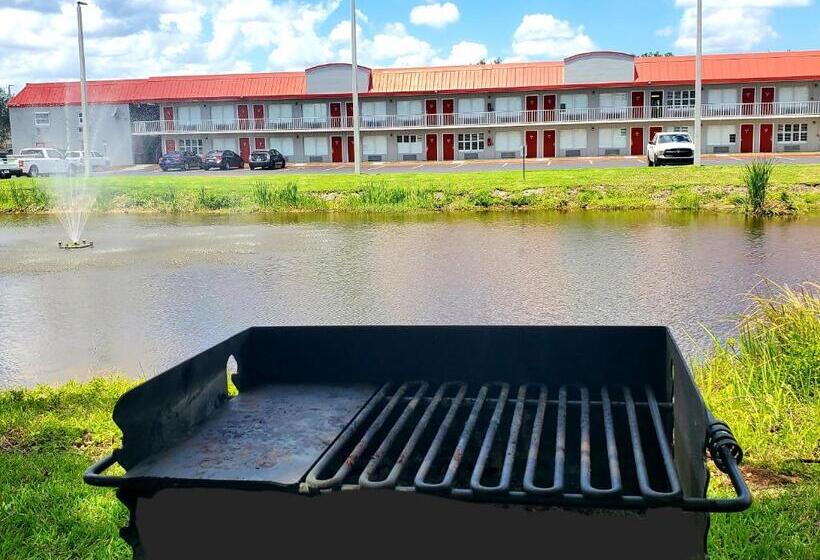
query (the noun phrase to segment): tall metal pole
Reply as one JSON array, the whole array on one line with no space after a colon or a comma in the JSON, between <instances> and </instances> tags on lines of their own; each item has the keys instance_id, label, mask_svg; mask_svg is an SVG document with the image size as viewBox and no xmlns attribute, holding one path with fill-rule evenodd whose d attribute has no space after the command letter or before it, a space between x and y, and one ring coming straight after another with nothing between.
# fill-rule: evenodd
<instances>
[{"instance_id":1,"label":"tall metal pole","mask_svg":"<svg viewBox=\"0 0 820 560\"><path fill-rule=\"evenodd\" d=\"M83 119L83 126L82 130L83 144L84 173L87 178L91 173L91 166L89 132L90 116L88 112L87 95L86 67L85 62L84 43L82 17L82 6L87 5L85 2L77 1L77 10L78 40L79 49L80 77L81 108Z\"/></svg>"},{"instance_id":2,"label":"tall metal pole","mask_svg":"<svg viewBox=\"0 0 820 560\"><path fill-rule=\"evenodd\" d=\"M356 6L355 0L351 0L351 42L352 64L352 91L353 113L354 160L354 173L358 176L361 172L361 149L360 134L359 111L358 78L357 51L357 39Z\"/></svg>"},{"instance_id":3,"label":"tall metal pole","mask_svg":"<svg viewBox=\"0 0 820 560\"><path fill-rule=\"evenodd\" d=\"M702 138L702 53L703 48L702 39L703 39L702 20L703 11L702 0L698 0L697 5L697 28L695 72L695 108L694 140L695 148L694 161L696 166L701 166Z\"/></svg>"}]
</instances>

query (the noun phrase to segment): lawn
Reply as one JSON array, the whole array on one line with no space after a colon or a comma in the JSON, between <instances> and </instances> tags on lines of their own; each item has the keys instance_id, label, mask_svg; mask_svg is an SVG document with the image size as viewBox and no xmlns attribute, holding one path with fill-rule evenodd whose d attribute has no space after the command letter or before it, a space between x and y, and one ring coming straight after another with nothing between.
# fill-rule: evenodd
<instances>
[{"instance_id":1,"label":"lawn","mask_svg":"<svg viewBox=\"0 0 820 560\"><path fill-rule=\"evenodd\" d=\"M710 551L715 560L812 560L820 557L820 465L820 421L820 286L807 285L797 292L773 286L772 293L753 298L749 314L741 321L737 338L719 343L696 368L696 377L715 415L728 421L747 453L743 468L755 494L755 503L747 513L711 516ZM118 378L104 378L81 384L0 391L0 559L128 558L129 550L116 531L127 522L127 513L110 490L92 488L81 483L81 473L96 458L110 451L120 436L109 417L115 401L133 382ZM716 472L710 494L725 495L729 492L726 482Z\"/></svg>"},{"instance_id":2,"label":"lawn","mask_svg":"<svg viewBox=\"0 0 820 560\"><path fill-rule=\"evenodd\" d=\"M145 176L92 177L90 185L97 191L96 211L206 212L211 211L253 212L260 211L463 211L493 209L609 210L634 209L707 210L743 212L747 205L747 195L743 183L743 168L736 166L710 166L700 168L688 167L549 170L529 172L525 181L520 172L431 173L427 174L389 173L357 177L351 174L311 175L299 173L231 176L220 175L196 176L174 173ZM819 211L820 207L820 165L784 165L775 166L769 191L768 204L775 213L788 214ZM66 179L23 179L0 181L0 212L38 212L51 210L54 189L64 184Z\"/></svg>"}]
</instances>

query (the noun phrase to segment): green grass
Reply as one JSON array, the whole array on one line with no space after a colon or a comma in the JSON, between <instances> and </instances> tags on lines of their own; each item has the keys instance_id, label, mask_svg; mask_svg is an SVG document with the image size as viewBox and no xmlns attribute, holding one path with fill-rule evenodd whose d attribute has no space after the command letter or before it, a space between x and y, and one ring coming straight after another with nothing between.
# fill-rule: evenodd
<instances>
[{"instance_id":1,"label":"green grass","mask_svg":"<svg viewBox=\"0 0 820 560\"><path fill-rule=\"evenodd\" d=\"M751 207L744 180L744 168L736 166L710 166L699 168L632 168L529 171L525 181L519 171L456 173L389 173L357 177L351 174L315 175L292 173L285 174L226 176L217 173L201 176L168 173L155 176L93 177L92 184L98 187L96 211L208 212L305 211L461 211L491 209L518 209L597 210L636 209L708 210L744 212ZM768 214L793 214L820 211L820 165L776 165L768 187L776 194L767 203ZM49 211L50 203L39 194L48 192L51 179L21 179L0 181L0 211L11 212Z\"/></svg>"},{"instance_id":2,"label":"green grass","mask_svg":"<svg viewBox=\"0 0 820 560\"><path fill-rule=\"evenodd\" d=\"M820 287L809 283L797 291L774 286L769 294L752 296L751 307L740 323L738 337L718 344L694 371L704 395L716 416L728 421L747 453L744 468L755 495L755 504L746 513L713 515L709 545L713 560L814 560L820 553L820 467L807 461L819 460L818 439L820 388ZM110 417L115 400L133 383L119 378L104 378L81 384L73 383L60 387L0 391L0 559L129 558L129 549L116 533L127 521L127 512L116 499L113 490L89 488L80 481L83 470L95 459L110 451L120 436ZM725 480L716 473L709 493L726 496L730 491ZM396 197L390 204L404 203Z\"/></svg>"}]
</instances>

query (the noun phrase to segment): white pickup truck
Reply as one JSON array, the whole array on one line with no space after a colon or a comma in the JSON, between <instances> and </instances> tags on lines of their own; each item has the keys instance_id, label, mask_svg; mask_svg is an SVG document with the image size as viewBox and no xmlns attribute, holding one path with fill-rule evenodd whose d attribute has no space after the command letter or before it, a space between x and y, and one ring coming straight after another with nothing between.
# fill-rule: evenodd
<instances>
[{"instance_id":1,"label":"white pickup truck","mask_svg":"<svg viewBox=\"0 0 820 560\"><path fill-rule=\"evenodd\" d=\"M12 176L21 176L23 173L19 166L17 157L10 152L8 153L4 153L0 152L0 179L10 178Z\"/></svg>"},{"instance_id":2,"label":"white pickup truck","mask_svg":"<svg viewBox=\"0 0 820 560\"><path fill-rule=\"evenodd\" d=\"M36 177L40 175L73 175L79 170L78 166L74 163L66 159L65 155L58 150L51 148L27 148L20 151L18 155L6 159L6 166L12 161L16 160L17 174L22 174L31 177Z\"/></svg>"},{"instance_id":3,"label":"white pickup truck","mask_svg":"<svg viewBox=\"0 0 820 560\"><path fill-rule=\"evenodd\" d=\"M647 160L649 167L675 163L688 164L694 164L695 145L687 133L674 132L672 133L657 133L647 147Z\"/></svg>"}]
</instances>

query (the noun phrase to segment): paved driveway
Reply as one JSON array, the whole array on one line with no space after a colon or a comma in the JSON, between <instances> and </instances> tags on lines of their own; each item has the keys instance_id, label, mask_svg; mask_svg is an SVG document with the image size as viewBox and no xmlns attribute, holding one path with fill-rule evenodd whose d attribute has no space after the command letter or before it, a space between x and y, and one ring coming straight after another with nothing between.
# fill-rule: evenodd
<instances>
[{"instance_id":1,"label":"paved driveway","mask_svg":"<svg viewBox=\"0 0 820 560\"><path fill-rule=\"evenodd\" d=\"M449 173L491 171L521 171L523 161L518 160L488 160L441 162L405 162L365 163L362 167L363 173L372 175L386 173ZM527 170L613 168L646 167L646 157L628 156L619 157L528 159L526 163ZM208 175L216 174L228 176L258 174L345 174L353 173L353 164L291 164L283 170L259 170L251 172L247 167L241 170L219 171L205 171L195 170L183 173L187 176ZM756 156L734 154L730 155L706 155L703 159L703 165L743 165ZM820 164L820 154L780 154L771 156L776 162L794 164ZM139 165L108 172L113 175L152 175L162 173L156 165Z\"/></svg>"}]
</instances>

